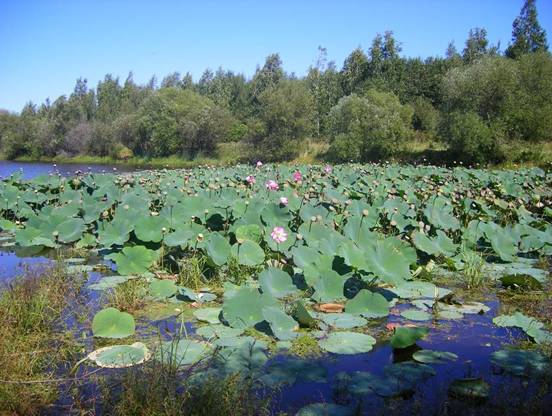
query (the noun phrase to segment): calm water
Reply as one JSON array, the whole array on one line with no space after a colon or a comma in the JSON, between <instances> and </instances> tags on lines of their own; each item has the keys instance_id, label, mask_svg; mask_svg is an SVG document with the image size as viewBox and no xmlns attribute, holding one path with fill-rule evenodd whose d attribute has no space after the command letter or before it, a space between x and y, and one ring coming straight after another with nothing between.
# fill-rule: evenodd
<instances>
[{"instance_id":1,"label":"calm water","mask_svg":"<svg viewBox=\"0 0 552 416\"><path fill-rule=\"evenodd\" d=\"M6 177L19 171L22 171L24 179L31 179L37 176L45 174L60 174L64 176L68 176L73 175L76 171L87 172L126 172L136 170L131 167L105 165L83 164L58 164L35 162L17 162L1 160L0 163L0 178Z\"/></svg>"}]
</instances>

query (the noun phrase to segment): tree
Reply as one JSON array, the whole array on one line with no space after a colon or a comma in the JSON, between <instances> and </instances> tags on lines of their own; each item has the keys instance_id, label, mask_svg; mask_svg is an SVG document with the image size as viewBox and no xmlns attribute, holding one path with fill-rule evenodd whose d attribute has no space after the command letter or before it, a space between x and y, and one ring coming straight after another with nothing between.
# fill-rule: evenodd
<instances>
[{"instance_id":1,"label":"tree","mask_svg":"<svg viewBox=\"0 0 552 416\"><path fill-rule=\"evenodd\" d=\"M447 118L442 128L442 135L448 143L450 152L455 159L470 163L498 162L502 161L504 157L498 140L491 129L478 115L473 112L452 112Z\"/></svg>"},{"instance_id":2,"label":"tree","mask_svg":"<svg viewBox=\"0 0 552 416\"><path fill-rule=\"evenodd\" d=\"M313 131L314 104L313 99L302 81L285 80L264 91L259 97L260 105L259 124L256 125L251 137L251 141L255 146L258 156L267 161L275 161L290 160L297 156L301 146Z\"/></svg>"},{"instance_id":3,"label":"tree","mask_svg":"<svg viewBox=\"0 0 552 416\"><path fill-rule=\"evenodd\" d=\"M341 71L342 85L344 93L348 95L354 92L360 91L362 83L365 79L366 71L367 71L368 59L366 55L362 49L358 46L345 60Z\"/></svg>"},{"instance_id":4,"label":"tree","mask_svg":"<svg viewBox=\"0 0 552 416\"><path fill-rule=\"evenodd\" d=\"M526 0L519 15L514 21L512 27L512 42L506 50L506 56L513 58L519 58L522 54L537 52L546 52L548 48L545 30L540 25L537 18L537 12L535 0Z\"/></svg>"},{"instance_id":5,"label":"tree","mask_svg":"<svg viewBox=\"0 0 552 416\"><path fill-rule=\"evenodd\" d=\"M266 57L265 62L262 68L257 68L256 72L251 82L251 93L254 101L257 101L261 94L266 90L275 86L284 78L284 71L282 67L282 61L279 54L275 53Z\"/></svg>"},{"instance_id":6,"label":"tree","mask_svg":"<svg viewBox=\"0 0 552 416\"><path fill-rule=\"evenodd\" d=\"M329 152L335 160L340 162L357 161L379 160L394 156L400 151L401 144L411 136L412 111L410 107L401 104L397 96L391 93L381 92L374 90L368 90L364 97L355 94L342 98L330 112L330 131L333 138Z\"/></svg>"},{"instance_id":7,"label":"tree","mask_svg":"<svg viewBox=\"0 0 552 416\"><path fill-rule=\"evenodd\" d=\"M488 46L487 31L483 28L473 28L475 29L470 29L468 38L466 41L465 47L463 51L463 58L466 63L472 63L488 53Z\"/></svg>"}]
</instances>

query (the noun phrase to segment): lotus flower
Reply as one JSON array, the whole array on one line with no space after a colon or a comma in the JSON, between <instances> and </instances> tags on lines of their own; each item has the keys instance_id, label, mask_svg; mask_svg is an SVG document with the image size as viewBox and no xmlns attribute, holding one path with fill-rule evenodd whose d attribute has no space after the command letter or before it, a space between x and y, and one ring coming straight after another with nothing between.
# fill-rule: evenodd
<instances>
[{"instance_id":1,"label":"lotus flower","mask_svg":"<svg viewBox=\"0 0 552 416\"><path fill-rule=\"evenodd\" d=\"M282 227L276 226L271 233L271 238L278 244L285 242L287 239L288 234L285 231L283 227Z\"/></svg>"},{"instance_id":2,"label":"lotus flower","mask_svg":"<svg viewBox=\"0 0 552 416\"><path fill-rule=\"evenodd\" d=\"M289 201L287 197L280 197L279 202L282 205L287 206Z\"/></svg>"},{"instance_id":3,"label":"lotus flower","mask_svg":"<svg viewBox=\"0 0 552 416\"><path fill-rule=\"evenodd\" d=\"M300 171L295 171L293 174L293 178L295 182L298 182L302 180L302 175Z\"/></svg>"},{"instance_id":4,"label":"lotus flower","mask_svg":"<svg viewBox=\"0 0 552 416\"><path fill-rule=\"evenodd\" d=\"M256 180L254 176L250 175L249 174L246 178L247 183L251 185L255 184Z\"/></svg>"},{"instance_id":5,"label":"lotus flower","mask_svg":"<svg viewBox=\"0 0 552 416\"><path fill-rule=\"evenodd\" d=\"M327 164L324 168L324 172L327 174L331 174L333 169L332 166L328 165Z\"/></svg>"},{"instance_id":6,"label":"lotus flower","mask_svg":"<svg viewBox=\"0 0 552 416\"><path fill-rule=\"evenodd\" d=\"M265 185L266 189L270 190L274 190L274 191L279 189L279 186L277 182L273 180L268 180Z\"/></svg>"},{"instance_id":7,"label":"lotus flower","mask_svg":"<svg viewBox=\"0 0 552 416\"><path fill-rule=\"evenodd\" d=\"M256 162L256 167L258 168L262 167L263 164L260 160Z\"/></svg>"}]
</instances>

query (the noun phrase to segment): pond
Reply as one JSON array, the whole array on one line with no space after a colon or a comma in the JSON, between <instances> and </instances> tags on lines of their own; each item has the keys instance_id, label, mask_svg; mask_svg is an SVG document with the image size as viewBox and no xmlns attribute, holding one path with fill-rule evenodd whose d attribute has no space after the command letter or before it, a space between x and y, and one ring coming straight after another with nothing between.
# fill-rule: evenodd
<instances>
[{"instance_id":1,"label":"pond","mask_svg":"<svg viewBox=\"0 0 552 416\"><path fill-rule=\"evenodd\" d=\"M291 172L282 167L256 172L260 184L254 191L241 182L251 171L249 167L222 170L143 172L122 178L111 175L81 175L80 183L65 187L50 179L4 185L9 208L5 210L3 227L13 230L0 233L0 281L5 285L28 267L42 267L63 255L68 267L88 274L86 297L91 309L89 316L76 324L87 354L98 344L90 325L93 316L102 309L103 295L116 287L96 291L101 278L119 273L123 279L134 273L144 279L150 305L158 307L157 312L135 311L136 337L155 349L155 331L167 338L177 332L182 321L193 346L211 343L227 352L242 344L251 348L251 362L238 363L265 387L275 388L273 410L293 414L309 404L327 404L327 414L367 414L385 412L389 414L487 414L488 409L508 404L505 414L515 414L528 397L539 399L539 407L550 408L552 396L550 389L542 392L542 371L536 376L531 362L517 364L516 370L496 364L496 353L531 341L527 328L496 324L495 317L512 314L517 307L504 299L500 276L510 273L549 284L546 261L551 253L550 227L541 226L544 216L519 209L514 211L508 204L474 209L471 205L457 202L457 190L497 180L490 172L426 172L421 169L368 168L364 172L387 184L367 203L345 201L341 194L354 195L349 189L366 192L372 181L361 182L355 168L345 168L328 180L314 168L304 169L304 177L313 176L310 187L329 188L327 198L317 195L302 202L292 193L304 185L286 183L280 194L264 188L265 179L291 176ZM480 273L488 280L481 290L466 290L463 271L451 270L461 259L460 233L472 239L472 248L479 251ZM388 197L388 188L407 193L422 180L456 184L445 190L448 200L417 198L411 206ZM367 293L384 301L383 313L369 302L360 315L347 309L338 325L315 307L337 301L349 305ZM172 282L180 267L196 255L201 256L205 280L192 291L187 280ZM487 230L459 225L451 233L450 224L454 218L450 201L469 219L488 216ZM317 328L285 329L288 321L302 323L289 306L301 301L306 305ZM290 352L298 331L311 337L317 354L301 358ZM241 279L237 286L210 287L209 275L229 276L236 272ZM398 330L424 329L423 335L398 348L394 343ZM438 231L430 238L411 230L419 225L416 218L426 218ZM273 225L285 224L290 237L275 243L270 238ZM344 219L327 207L347 208L352 214L345 226L335 226ZM52 164L28 169L22 164L24 175L51 173ZM525 228L506 228L499 224L515 216L523 219ZM520 198L527 198L507 173L499 178L513 183L510 192ZM220 329L242 333L228 338L204 335ZM536 190L543 179L538 174L523 173L525 181L534 181ZM219 310L216 316L201 319L193 312ZM189 298L206 294L217 295L204 303ZM280 313L282 320L274 325L266 311ZM175 308L187 311L186 320L175 318ZM14 226L16 218L27 218L25 229ZM389 279L374 285L374 273ZM325 414L317 406L303 414ZM92 172L109 171L109 167L94 166ZM358 347L369 337L374 345ZM548 330L532 334L549 338ZM247 341L255 336L261 348ZM255 320L245 329L240 321ZM347 345L350 336L361 341ZM378 263L364 263L371 255ZM406 272L406 281L394 280ZM362 290L344 283L361 284ZM221 187L223 179L233 186ZM36 191L46 195L36 200ZM17 194L29 204L19 203ZM43 250L38 243L54 248ZM270 292L277 298L266 301Z\"/></svg>"},{"instance_id":2,"label":"pond","mask_svg":"<svg viewBox=\"0 0 552 416\"><path fill-rule=\"evenodd\" d=\"M39 162L20 162L0 160L0 179L21 171L23 179L31 179L37 176L47 174L60 174L64 176L74 175L76 171L97 173L100 172L127 172L137 170L130 167L122 166L103 165L93 164L59 164Z\"/></svg>"}]
</instances>

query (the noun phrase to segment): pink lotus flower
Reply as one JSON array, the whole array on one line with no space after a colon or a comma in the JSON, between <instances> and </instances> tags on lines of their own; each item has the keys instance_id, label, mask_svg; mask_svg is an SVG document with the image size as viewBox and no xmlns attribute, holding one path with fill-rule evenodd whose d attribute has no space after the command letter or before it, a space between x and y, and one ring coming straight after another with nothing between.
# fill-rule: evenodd
<instances>
[{"instance_id":1,"label":"pink lotus flower","mask_svg":"<svg viewBox=\"0 0 552 416\"><path fill-rule=\"evenodd\" d=\"M277 182L273 180L270 180L265 183L265 185L266 189L275 191L278 190L279 190L279 186Z\"/></svg>"},{"instance_id":2,"label":"pink lotus flower","mask_svg":"<svg viewBox=\"0 0 552 416\"><path fill-rule=\"evenodd\" d=\"M275 227L271 233L271 238L278 244L285 242L287 239L288 235L285 231L283 227Z\"/></svg>"},{"instance_id":3,"label":"pink lotus flower","mask_svg":"<svg viewBox=\"0 0 552 416\"><path fill-rule=\"evenodd\" d=\"M289 201L287 197L280 197L279 201L281 205L287 206Z\"/></svg>"},{"instance_id":4,"label":"pink lotus flower","mask_svg":"<svg viewBox=\"0 0 552 416\"><path fill-rule=\"evenodd\" d=\"M295 171L293 174L293 178L295 182L298 182L302 180L302 175L300 171Z\"/></svg>"},{"instance_id":5,"label":"pink lotus flower","mask_svg":"<svg viewBox=\"0 0 552 416\"><path fill-rule=\"evenodd\" d=\"M263 164L260 160L256 162L256 167L258 168L262 167Z\"/></svg>"},{"instance_id":6,"label":"pink lotus flower","mask_svg":"<svg viewBox=\"0 0 552 416\"><path fill-rule=\"evenodd\" d=\"M246 178L246 181L251 185L256 183L256 180L254 176L250 175L249 174Z\"/></svg>"},{"instance_id":7,"label":"pink lotus flower","mask_svg":"<svg viewBox=\"0 0 552 416\"><path fill-rule=\"evenodd\" d=\"M324 168L324 172L327 174L331 174L333 169L332 168L330 165L326 165Z\"/></svg>"}]
</instances>

